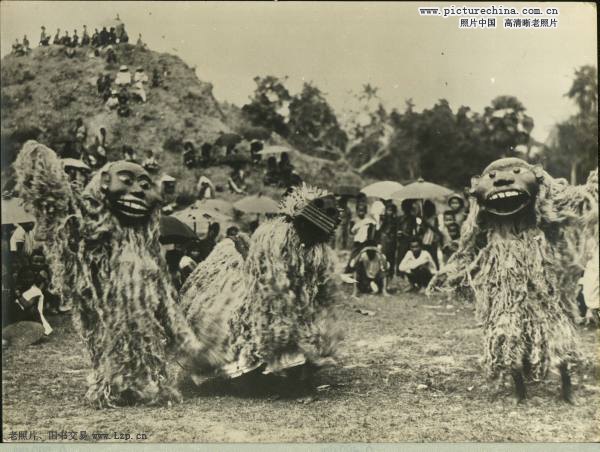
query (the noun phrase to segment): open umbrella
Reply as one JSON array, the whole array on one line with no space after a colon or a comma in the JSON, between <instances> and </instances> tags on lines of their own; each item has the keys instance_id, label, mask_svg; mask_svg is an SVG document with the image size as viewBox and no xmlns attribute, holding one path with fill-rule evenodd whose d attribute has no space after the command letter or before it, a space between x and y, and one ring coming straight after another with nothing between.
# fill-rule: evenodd
<instances>
[{"instance_id":1,"label":"open umbrella","mask_svg":"<svg viewBox=\"0 0 600 452\"><path fill-rule=\"evenodd\" d=\"M227 201L219 200L206 200L202 201L198 201L185 209L174 213L172 216L184 223L198 233L207 231L210 223L219 223L223 229L235 224L231 217L233 213L233 207ZM228 210L223 209L228 204Z\"/></svg>"},{"instance_id":2,"label":"open umbrella","mask_svg":"<svg viewBox=\"0 0 600 452\"><path fill-rule=\"evenodd\" d=\"M12 198L8 200L2 199L1 204L1 224L18 224L22 223L35 222L35 218L30 213L26 212L24 207L20 198Z\"/></svg>"},{"instance_id":3,"label":"open umbrella","mask_svg":"<svg viewBox=\"0 0 600 452\"><path fill-rule=\"evenodd\" d=\"M392 194L404 187L400 183L393 181L380 181L369 185L361 189L360 191L369 197L373 197L385 199L391 199Z\"/></svg>"},{"instance_id":4,"label":"open umbrella","mask_svg":"<svg viewBox=\"0 0 600 452\"><path fill-rule=\"evenodd\" d=\"M214 144L218 146L226 146L235 145L241 142L243 138L239 135L234 133L225 133L221 135L215 140Z\"/></svg>"},{"instance_id":5,"label":"open umbrella","mask_svg":"<svg viewBox=\"0 0 600 452\"><path fill-rule=\"evenodd\" d=\"M74 168L86 171L91 171L90 167L82 161L77 159L69 158L65 158L61 160L65 168Z\"/></svg>"},{"instance_id":6,"label":"open umbrella","mask_svg":"<svg viewBox=\"0 0 600 452\"><path fill-rule=\"evenodd\" d=\"M287 147L277 145L279 146L268 146L257 153L260 155L272 155L281 154L285 152L290 153L291 149Z\"/></svg>"},{"instance_id":7,"label":"open umbrella","mask_svg":"<svg viewBox=\"0 0 600 452\"><path fill-rule=\"evenodd\" d=\"M197 236L189 226L173 216L162 216L160 222L160 236L159 240L162 244L183 243L191 239L197 238Z\"/></svg>"},{"instance_id":8,"label":"open umbrella","mask_svg":"<svg viewBox=\"0 0 600 452\"><path fill-rule=\"evenodd\" d=\"M444 198L454 193L453 191L442 186L430 182L426 182L421 177L418 181L408 184L392 194L391 198L396 199L439 199Z\"/></svg>"},{"instance_id":9,"label":"open umbrella","mask_svg":"<svg viewBox=\"0 0 600 452\"><path fill-rule=\"evenodd\" d=\"M233 206L230 202L223 199L205 199L194 202L195 203L187 208L200 211L205 211L209 212L214 211L223 214L227 216L233 216Z\"/></svg>"},{"instance_id":10,"label":"open umbrella","mask_svg":"<svg viewBox=\"0 0 600 452\"><path fill-rule=\"evenodd\" d=\"M278 203L269 197L258 195L260 196L248 196L233 204L234 208L244 213L253 214L258 214L277 213L279 209Z\"/></svg>"}]
</instances>

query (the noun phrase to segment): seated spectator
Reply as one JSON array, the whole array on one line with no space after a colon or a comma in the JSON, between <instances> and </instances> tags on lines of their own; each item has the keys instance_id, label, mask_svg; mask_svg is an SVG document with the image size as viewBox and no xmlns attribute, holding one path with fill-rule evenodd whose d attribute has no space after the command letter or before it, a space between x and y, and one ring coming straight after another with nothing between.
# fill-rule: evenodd
<instances>
[{"instance_id":1,"label":"seated spectator","mask_svg":"<svg viewBox=\"0 0 600 452\"><path fill-rule=\"evenodd\" d=\"M142 34L140 33L137 40L136 45L139 49L144 49L146 48L146 44L142 41Z\"/></svg>"},{"instance_id":2,"label":"seated spectator","mask_svg":"<svg viewBox=\"0 0 600 452\"><path fill-rule=\"evenodd\" d=\"M41 30L39 45L42 46L49 46L50 36L46 34L45 27L46 26L41 26Z\"/></svg>"},{"instance_id":3,"label":"seated spectator","mask_svg":"<svg viewBox=\"0 0 600 452\"><path fill-rule=\"evenodd\" d=\"M60 36L60 29L57 29L56 33L53 39L53 44L55 45L59 45L62 43L62 39Z\"/></svg>"},{"instance_id":4,"label":"seated spectator","mask_svg":"<svg viewBox=\"0 0 600 452\"><path fill-rule=\"evenodd\" d=\"M188 277L194 270L198 264L202 259L202 245L199 240L192 240L188 245L183 255L180 260L179 264L179 268L181 283L184 284Z\"/></svg>"},{"instance_id":5,"label":"seated spectator","mask_svg":"<svg viewBox=\"0 0 600 452\"><path fill-rule=\"evenodd\" d=\"M231 193L244 194L247 188L244 182L244 171L240 168L234 168L232 171L228 180L228 186Z\"/></svg>"},{"instance_id":6,"label":"seated spectator","mask_svg":"<svg viewBox=\"0 0 600 452\"><path fill-rule=\"evenodd\" d=\"M33 230L33 223L25 223L23 224L15 224L15 229L10 238L9 245L10 243L10 250L14 255L18 255L31 254L33 247L33 238L29 231Z\"/></svg>"},{"instance_id":7,"label":"seated spectator","mask_svg":"<svg viewBox=\"0 0 600 452\"><path fill-rule=\"evenodd\" d=\"M90 44L90 37L87 30L87 26L85 25L83 25L83 30L81 40L81 47L86 46Z\"/></svg>"},{"instance_id":8,"label":"seated spectator","mask_svg":"<svg viewBox=\"0 0 600 452\"><path fill-rule=\"evenodd\" d=\"M154 174L158 173L158 172L160 168L157 159L156 159L152 150L148 150L146 153L146 158L143 162L142 165L149 173Z\"/></svg>"},{"instance_id":9,"label":"seated spectator","mask_svg":"<svg viewBox=\"0 0 600 452\"><path fill-rule=\"evenodd\" d=\"M131 114L131 110L128 104L129 98L126 87L122 86L119 92L117 98L118 96L119 103L117 107L117 114L122 117L127 117Z\"/></svg>"},{"instance_id":10,"label":"seated spectator","mask_svg":"<svg viewBox=\"0 0 600 452\"><path fill-rule=\"evenodd\" d=\"M71 47L77 47L79 43L79 37L77 33L77 31L75 28L71 41Z\"/></svg>"},{"instance_id":11,"label":"seated spectator","mask_svg":"<svg viewBox=\"0 0 600 452\"><path fill-rule=\"evenodd\" d=\"M600 322L600 318L599 314L600 310L599 281L599 250L596 244L594 253L588 261L584 270L583 275L578 284L579 290L578 300L580 304L580 313L584 318L584 322L588 324L594 324L598 325Z\"/></svg>"},{"instance_id":12,"label":"seated spectator","mask_svg":"<svg viewBox=\"0 0 600 452\"><path fill-rule=\"evenodd\" d=\"M107 101L111 94L112 79L111 78L110 73L109 75L108 73L104 75L102 82L102 96L105 102Z\"/></svg>"},{"instance_id":13,"label":"seated spectator","mask_svg":"<svg viewBox=\"0 0 600 452\"><path fill-rule=\"evenodd\" d=\"M205 168L209 167L214 164L212 156L212 152L213 146L210 142L205 142L201 147L201 155L199 165L200 167Z\"/></svg>"},{"instance_id":14,"label":"seated spectator","mask_svg":"<svg viewBox=\"0 0 600 452\"><path fill-rule=\"evenodd\" d=\"M118 38L118 43L123 44L128 43L129 39L128 35L124 28L123 28L119 37Z\"/></svg>"},{"instance_id":15,"label":"seated spectator","mask_svg":"<svg viewBox=\"0 0 600 452\"><path fill-rule=\"evenodd\" d=\"M184 144L183 161L185 168L191 169L195 167L196 163L196 153L195 149L193 145L190 141L186 141Z\"/></svg>"},{"instance_id":16,"label":"seated spectator","mask_svg":"<svg viewBox=\"0 0 600 452\"><path fill-rule=\"evenodd\" d=\"M119 86L127 86L131 84L132 78L128 68L126 65L121 65L119 71L116 76L115 80L115 84Z\"/></svg>"},{"instance_id":17,"label":"seated spectator","mask_svg":"<svg viewBox=\"0 0 600 452\"><path fill-rule=\"evenodd\" d=\"M110 96L109 97L106 101L105 105L107 109L112 110L116 109L119 105L119 101L118 94L116 90L112 89L110 92Z\"/></svg>"},{"instance_id":18,"label":"seated spectator","mask_svg":"<svg viewBox=\"0 0 600 452\"><path fill-rule=\"evenodd\" d=\"M68 31L65 31L65 33L61 40L61 44L66 47L70 47L71 45L71 39L69 36Z\"/></svg>"},{"instance_id":19,"label":"seated spectator","mask_svg":"<svg viewBox=\"0 0 600 452\"><path fill-rule=\"evenodd\" d=\"M123 145L122 150L123 155L122 159L130 162L137 163L137 156L136 152L131 146L127 145Z\"/></svg>"},{"instance_id":20,"label":"seated spectator","mask_svg":"<svg viewBox=\"0 0 600 452\"><path fill-rule=\"evenodd\" d=\"M146 102L146 94L144 84L148 82L148 77L145 73L142 67L138 67L135 72L133 78L133 88L132 93L138 97L143 101L141 102Z\"/></svg>"},{"instance_id":21,"label":"seated spectator","mask_svg":"<svg viewBox=\"0 0 600 452\"><path fill-rule=\"evenodd\" d=\"M18 39L15 39L15 43L13 43L12 48L12 52L17 56L23 56L24 54L23 48L21 43L20 43Z\"/></svg>"},{"instance_id":22,"label":"seated spectator","mask_svg":"<svg viewBox=\"0 0 600 452\"><path fill-rule=\"evenodd\" d=\"M279 172L278 170L277 161L275 157L272 156L267 159L267 166L263 180L264 185L271 186L276 186L279 182Z\"/></svg>"},{"instance_id":23,"label":"seated spectator","mask_svg":"<svg viewBox=\"0 0 600 452\"><path fill-rule=\"evenodd\" d=\"M430 253L422 248L421 240L417 238L410 239L410 248L405 255L399 265L399 274L407 277L411 285L411 290L425 289L431 279L436 272L436 265Z\"/></svg>"},{"instance_id":24,"label":"seated spectator","mask_svg":"<svg viewBox=\"0 0 600 452\"><path fill-rule=\"evenodd\" d=\"M176 248L173 248L166 251L165 258L167 264L167 268L171 277L172 283L177 292L181 289L182 283L181 272L179 268L179 264L183 255L182 251Z\"/></svg>"},{"instance_id":25,"label":"seated spectator","mask_svg":"<svg viewBox=\"0 0 600 452\"><path fill-rule=\"evenodd\" d=\"M354 271L356 283L354 285L353 296L357 296L359 291L362 293L380 293L386 296L388 295L387 288L387 274L390 266L381 250L375 246L374 242L369 242L350 262L350 269Z\"/></svg>"},{"instance_id":26,"label":"seated spectator","mask_svg":"<svg viewBox=\"0 0 600 452\"><path fill-rule=\"evenodd\" d=\"M115 27L110 27L110 29L108 33L108 44L114 45L117 44L117 38L116 31Z\"/></svg>"},{"instance_id":27,"label":"seated spectator","mask_svg":"<svg viewBox=\"0 0 600 452\"><path fill-rule=\"evenodd\" d=\"M197 185L197 195L199 200L206 199L211 199L215 197L215 189L214 185L210 179L203 175L199 179Z\"/></svg>"},{"instance_id":28,"label":"seated spectator","mask_svg":"<svg viewBox=\"0 0 600 452\"><path fill-rule=\"evenodd\" d=\"M133 81L135 82L148 83L149 80L147 75L144 70L143 67L139 66L136 70L133 77Z\"/></svg>"},{"instance_id":29,"label":"seated spectator","mask_svg":"<svg viewBox=\"0 0 600 452\"><path fill-rule=\"evenodd\" d=\"M49 335L54 331L44 316L44 296L43 291L47 287L47 282L42 274L33 275L33 283L26 289L22 291L17 291L17 297L15 302L20 310L20 314L16 320L19 321L35 321L40 323L43 325L45 334Z\"/></svg>"},{"instance_id":30,"label":"seated spectator","mask_svg":"<svg viewBox=\"0 0 600 452\"><path fill-rule=\"evenodd\" d=\"M29 41L27 37L27 35L24 35L22 44L23 48L23 51L28 54L31 49L30 48Z\"/></svg>"}]
</instances>

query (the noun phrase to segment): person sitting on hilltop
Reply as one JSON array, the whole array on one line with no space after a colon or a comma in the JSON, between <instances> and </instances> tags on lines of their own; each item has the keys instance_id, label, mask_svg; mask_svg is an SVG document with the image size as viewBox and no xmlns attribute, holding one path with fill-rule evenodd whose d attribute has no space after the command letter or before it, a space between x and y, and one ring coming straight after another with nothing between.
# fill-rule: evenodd
<instances>
[{"instance_id":1,"label":"person sitting on hilltop","mask_svg":"<svg viewBox=\"0 0 600 452\"><path fill-rule=\"evenodd\" d=\"M119 86L127 86L131 84L132 78L128 68L126 65L122 65L119 70L119 71L116 76L115 80L115 84Z\"/></svg>"},{"instance_id":2,"label":"person sitting on hilltop","mask_svg":"<svg viewBox=\"0 0 600 452\"><path fill-rule=\"evenodd\" d=\"M279 172L276 159L273 155L267 159L267 166L263 180L264 185L269 186L274 186L278 184L279 180Z\"/></svg>"},{"instance_id":3,"label":"person sitting on hilltop","mask_svg":"<svg viewBox=\"0 0 600 452\"><path fill-rule=\"evenodd\" d=\"M288 186L292 175L294 170L294 166L290 163L289 155L286 151L281 154L280 160L278 164L279 178L280 185L284 187Z\"/></svg>"},{"instance_id":4,"label":"person sitting on hilltop","mask_svg":"<svg viewBox=\"0 0 600 452\"><path fill-rule=\"evenodd\" d=\"M61 44L66 47L70 47L71 43L71 39L69 35L68 31L65 30L65 34L64 35L61 39Z\"/></svg>"},{"instance_id":5,"label":"person sitting on hilltop","mask_svg":"<svg viewBox=\"0 0 600 452\"><path fill-rule=\"evenodd\" d=\"M183 146L184 151L182 155L183 161L184 166L189 169L193 169L196 164L196 151L194 147L192 142L186 141Z\"/></svg>"},{"instance_id":6,"label":"person sitting on hilltop","mask_svg":"<svg viewBox=\"0 0 600 452\"><path fill-rule=\"evenodd\" d=\"M106 58L107 64L115 64L117 63L117 59L116 54L112 46L108 46L107 50L106 51Z\"/></svg>"},{"instance_id":7,"label":"person sitting on hilltop","mask_svg":"<svg viewBox=\"0 0 600 452\"><path fill-rule=\"evenodd\" d=\"M79 37L77 33L77 31L75 28L71 41L71 47L77 47L79 43Z\"/></svg>"},{"instance_id":8,"label":"person sitting on hilltop","mask_svg":"<svg viewBox=\"0 0 600 452\"><path fill-rule=\"evenodd\" d=\"M127 145L122 145L123 160L135 163L137 163L137 156L136 152L131 146Z\"/></svg>"},{"instance_id":9,"label":"person sitting on hilltop","mask_svg":"<svg viewBox=\"0 0 600 452\"><path fill-rule=\"evenodd\" d=\"M50 36L46 34L45 27L46 26L41 26L41 30L39 45L42 46L49 46Z\"/></svg>"},{"instance_id":10,"label":"person sitting on hilltop","mask_svg":"<svg viewBox=\"0 0 600 452\"><path fill-rule=\"evenodd\" d=\"M236 166L232 171L228 180L228 186L231 193L240 194L244 194L247 188L244 182L244 173L242 169Z\"/></svg>"},{"instance_id":11,"label":"person sitting on hilltop","mask_svg":"<svg viewBox=\"0 0 600 452\"><path fill-rule=\"evenodd\" d=\"M112 79L111 77L108 73L104 75L103 83L103 91L102 95L104 100L104 102L106 102L110 96L110 94L112 83Z\"/></svg>"},{"instance_id":12,"label":"person sitting on hilltop","mask_svg":"<svg viewBox=\"0 0 600 452\"><path fill-rule=\"evenodd\" d=\"M201 147L201 155L199 163L199 166L203 168L207 168L213 165L214 162L212 156L213 145L209 142L204 142Z\"/></svg>"},{"instance_id":13,"label":"person sitting on hilltop","mask_svg":"<svg viewBox=\"0 0 600 452\"><path fill-rule=\"evenodd\" d=\"M100 47L104 47L108 45L110 40L109 37L109 33L105 26L103 27L99 34L99 45Z\"/></svg>"},{"instance_id":14,"label":"person sitting on hilltop","mask_svg":"<svg viewBox=\"0 0 600 452\"><path fill-rule=\"evenodd\" d=\"M57 29L56 33L53 39L53 44L55 45L59 45L62 43L62 39L60 36L60 29Z\"/></svg>"},{"instance_id":15,"label":"person sitting on hilltop","mask_svg":"<svg viewBox=\"0 0 600 452\"><path fill-rule=\"evenodd\" d=\"M215 197L215 187L211 180L207 176L202 175L199 179L197 185L197 197L199 200L206 199L211 199Z\"/></svg>"},{"instance_id":16,"label":"person sitting on hilltop","mask_svg":"<svg viewBox=\"0 0 600 452\"><path fill-rule=\"evenodd\" d=\"M157 160L154 155L154 153L152 150L148 150L147 152L146 150L146 157L142 164L142 165L149 173L153 174L157 174L160 168L159 164Z\"/></svg>"},{"instance_id":17,"label":"person sitting on hilltop","mask_svg":"<svg viewBox=\"0 0 600 452\"><path fill-rule=\"evenodd\" d=\"M110 27L110 29L108 33L108 43L114 45L118 44L117 43L117 38L116 31L114 27Z\"/></svg>"},{"instance_id":18,"label":"person sitting on hilltop","mask_svg":"<svg viewBox=\"0 0 600 452\"><path fill-rule=\"evenodd\" d=\"M81 40L81 44L79 45L83 46L81 47L89 45L90 41L90 38L87 30L87 26L85 25L83 25L83 30Z\"/></svg>"},{"instance_id":19,"label":"person sitting on hilltop","mask_svg":"<svg viewBox=\"0 0 600 452\"><path fill-rule=\"evenodd\" d=\"M93 35L92 33L90 44L91 42L91 46L95 47L99 47L100 45L100 34L97 28L95 28L94 31Z\"/></svg>"},{"instance_id":20,"label":"person sitting on hilltop","mask_svg":"<svg viewBox=\"0 0 600 452\"><path fill-rule=\"evenodd\" d=\"M18 39L16 39L12 46L12 51L16 56L20 56L24 55L24 52L21 44Z\"/></svg>"},{"instance_id":21,"label":"person sitting on hilltop","mask_svg":"<svg viewBox=\"0 0 600 452\"><path fill-rule=\"evenodd\" d=\"M23 47L23 51L27 54L31 50L29 44L30 44L28 39L27 36L28 35L24 35L22 43Z\"/></svg>"},{"instance_id":22,"label":"person sitting on hilltop","mask_svg":"<svg viewBox=\"0 0 600 452\"><path fill-rule=\"evenodd\" d=\"M137 48L142 49L142 50L146 48L146 44L142 41L142 34L140 33L138 37L138 39L136 43Z\"/></svg>"},{"instance_id":23,"label":"person sitting on hilltop","mask_svg":"<svg viewBox=\"0 0 600 452\"><path fill-rule=\"evenodd\" d=\"M134 94L142 100L142 102L146 102L146 94L144 84L148 82L148 77L144 71L143 67L138 67L135 72L133 78L134 85L132 93Z\"/></svg>"},{"instance_id":24,"label":"person sitting on hilltop","mask_svg":"<svg viewBox=\"0 0 600 452\"><path fill-rule=\"evenodd\" d=\"M111 89L109 98L106 101L105 105L108 110L111 110L116 109L119 105L118 93L116 89Z\"/></svg>"},{"instance_id":25,"label":"person sitting on hilltop","mask_svg":"<svg viewBox=\"0 0 600 452\"><path fill-rule=\"evenodd\" d=\"M118 42L122 44L125 44L129 42L129 37L123 26L120 36L118 38Z\"/></svg>"}]
</instances>

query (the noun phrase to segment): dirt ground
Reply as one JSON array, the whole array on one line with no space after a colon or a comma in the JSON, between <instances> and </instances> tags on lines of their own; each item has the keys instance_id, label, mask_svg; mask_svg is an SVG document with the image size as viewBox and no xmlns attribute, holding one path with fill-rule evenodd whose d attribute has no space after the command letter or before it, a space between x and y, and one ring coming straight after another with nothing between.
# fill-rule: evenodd
<instances>
[{"instance_id":1,"label":"dirt ground","mask_svg":"<svg viewBox=\"0 0 600 452\"><path fill-rule=\"evenodd\" d=\"M21 432L40 440L49 441L49 432L65 432L64 442L80 442L80 432L85 431L89 441L93 433L107 433L111 441L180 442L337 442L508 441L519 442L542 441L577 441L596 442L600 440L600 386L598 330L579 327L585 361L573 374L577 405L567 405L558 399L558 376L552 373L547 381L529 386L529 400L524 406L516 406L510 385L503 387L486 380L479 363L481 335L472 309L458 303L412 294L399 293L388 298L368 296L353 300L348 293L340 307L339 317L346 333L337 366L322 371L316 376L316 390L281 396L270 386L268 390L243 392L227 386L208 387L170 408L135 407L100 411L87 407L84 403L88 366L83 346L65 316L49 318L57 331L47 342L21 350L5 350L3 354L3 439L9 441Z\"/></svg>"}]
</instances>

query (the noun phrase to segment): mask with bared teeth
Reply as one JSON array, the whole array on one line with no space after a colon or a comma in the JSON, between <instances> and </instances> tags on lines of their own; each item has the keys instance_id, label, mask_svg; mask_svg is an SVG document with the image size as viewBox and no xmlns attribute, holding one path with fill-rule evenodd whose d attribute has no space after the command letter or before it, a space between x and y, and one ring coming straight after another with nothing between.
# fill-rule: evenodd
<instances>
[{"instance_id":1,"label":"mask with bared teeth","mask_svg":"<svg viewBox=\"0 0 600 452\"><path fill-rule=\"evenodd\" d=\"M529 164L523 160L516 158L504 158L492 162L483 172L481 176L472 178L470 193L475 196L481 209L495 216L510 217L518 214L528 209L533 208L542 178L541 168Z\"/></svg>"},{"instance_id":2,"label":"mask with bared teeth","mask_svg":"<svg viewBox=\"0 0 600 452\"><path fill-rule=\"evenodd\" d=\"M143 167L135 163L124 161L119 161L111 164L101 175L103 193L110 209L124 225L145 224L159 205L161 198L151 177Z\"/></svg>"}]
</instances>

